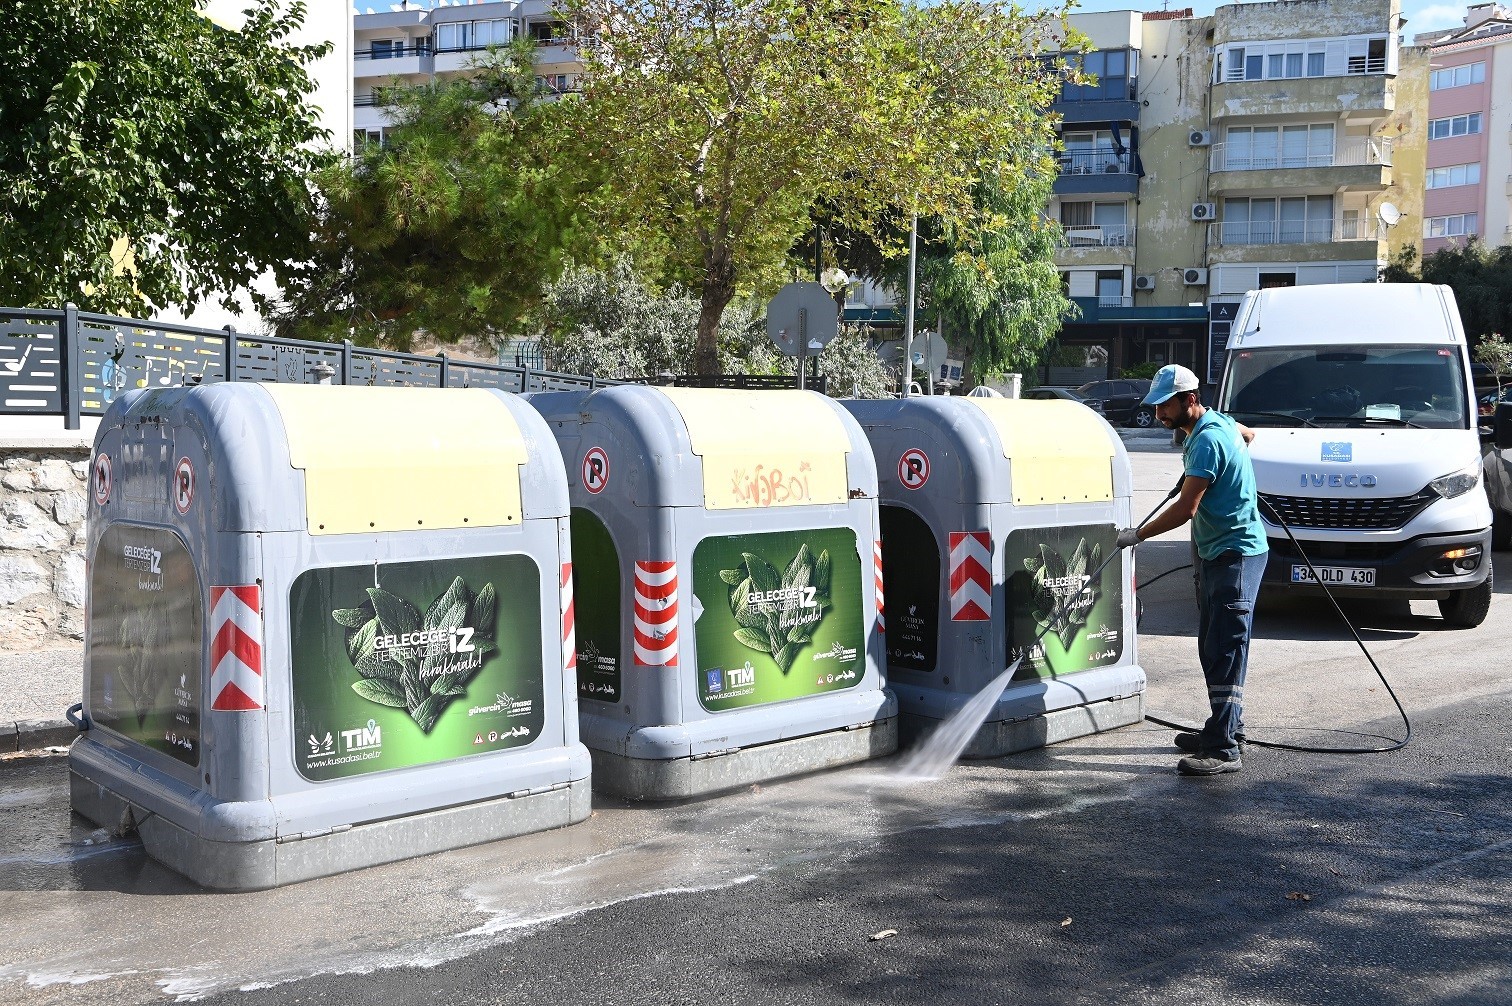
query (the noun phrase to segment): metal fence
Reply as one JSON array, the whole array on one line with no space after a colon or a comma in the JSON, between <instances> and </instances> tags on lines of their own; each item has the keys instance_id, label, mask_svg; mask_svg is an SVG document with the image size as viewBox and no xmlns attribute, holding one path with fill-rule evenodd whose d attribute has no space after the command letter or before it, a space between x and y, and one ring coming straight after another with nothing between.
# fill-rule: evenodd
<instances>
[{"instance_id":1,"label":"metal fence","mask_svg":"<svg viewBox=\"0 0 1512 1006\"><path fill-rule=\"evenodd\" d=\"M358 347L348 341L329 343L282 339L81 312L71 308L60 310L0 308L0 414L62 415L67 429L79 429L81 417L102 414L116 395L138 388L182 386L221 381L465 388L482 387L514 392L590 389L624 382L585 376L560 374L538 369L449 359L445 354L425 356Z\"/></svg>"}]
</instances>

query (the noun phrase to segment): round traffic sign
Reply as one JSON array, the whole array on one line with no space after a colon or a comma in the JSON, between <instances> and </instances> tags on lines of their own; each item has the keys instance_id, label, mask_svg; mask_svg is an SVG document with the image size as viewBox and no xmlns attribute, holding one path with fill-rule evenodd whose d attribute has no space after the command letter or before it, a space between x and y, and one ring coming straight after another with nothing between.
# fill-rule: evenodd
<instances>
[{"instance_id":1,"label":"round traffic sign","mask_svg":"<svg viewBox=\"0 0 1512 1006\"><path fill-rule=\"evenodd\" d=\"M909 448L900 457L897 470L900 483L909 490L918 490L927 483L930 473L930 462L925 452L917 448Z\"/></svg>"},{"instance_id":2,"label":"round traffic sign","mask_svg":"<svg viewBox=\"0 0 1512 1006\"><path fill-rule=\"evenodd\" d=\"M597 495L607 487L610 470L609 460L603 447L593 446L585 453L582 464L582 484L589 493Z\"/></svg>"},{"instance_id":3,"label":"round traffic sign","mask_svg":"<svg viewBox=\"0 0 1512 1006\"><path fill-rule=\"evenodd\" d=\"M93 477L94 487L94 497L98 505L104 506L108 501L113 487L113 476L112 463L108 454L102 453L97 457L94 467Z\"/></svg>"},{"instance_id":4,"label":"round traffic sign","mask_svg":"<svg viewBox=\"0 0 1512 1006\"><path fill-rule=\"evenodd\" d=\"M187 514L192 504L196 488L196 475L193 465L187 457L180 457L175 470L173 498L175 507L178 513L182 515Z\"/></svg>"},{"instance_id":5,"label":"round traffic sign","mask_svg":"<svg viewBox=\"0 0 1512 1006\"><path fill-rule=\"evenodd\" d=\"M768 304L766 324L769 336L778 349L786 355L795 356L818 353L838 335L838 310L834 297L820 284L812 281L791 283L784 285Z\"/></svg>"}]
</instances>

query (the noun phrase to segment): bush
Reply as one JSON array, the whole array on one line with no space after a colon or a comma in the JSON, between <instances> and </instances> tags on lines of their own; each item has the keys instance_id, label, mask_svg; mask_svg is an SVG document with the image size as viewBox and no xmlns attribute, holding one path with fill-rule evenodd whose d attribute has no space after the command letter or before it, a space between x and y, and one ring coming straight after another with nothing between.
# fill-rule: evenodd
<instances>
[{"instance_id":1,"label":"bush","mask_svg":"<svg viewBox=\"0 0 1512 1006\"><path fill-rule=\"evenodd\" d=\"M1120 369L1120 377L1124 379L1153 379L1156 373L1163 365L1156 362L1149 362Z\"/></svg>"}]
</instances>

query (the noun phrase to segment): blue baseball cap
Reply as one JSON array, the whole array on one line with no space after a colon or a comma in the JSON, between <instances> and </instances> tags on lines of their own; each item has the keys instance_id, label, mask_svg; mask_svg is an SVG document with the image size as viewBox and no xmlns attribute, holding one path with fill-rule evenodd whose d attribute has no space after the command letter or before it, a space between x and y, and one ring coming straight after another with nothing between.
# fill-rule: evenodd
<instances>
[{"instance_id":1,"label":"blue baseball cap","mask_svg":"<svg viewBox=\"0 0 1512 1006\"><path fill-rule=\"evenodd\" d=\"M1155 375L1149 391L1143 400L1143 405L1158 406L1180 392L1199 390L1200 385L1199 379L1192 371L1182 366L1172 364L1161 368Z\"/></svg>"}]
</instances>

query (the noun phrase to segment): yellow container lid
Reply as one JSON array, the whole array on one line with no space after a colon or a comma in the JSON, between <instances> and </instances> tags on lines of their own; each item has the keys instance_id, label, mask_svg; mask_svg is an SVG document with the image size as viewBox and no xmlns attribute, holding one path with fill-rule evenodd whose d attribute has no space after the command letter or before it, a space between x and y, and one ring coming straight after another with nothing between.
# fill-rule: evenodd
<instances>
[{"instance_id":1,"label":"yellow container lid","mask_svg":"<svg viewBox=\"0 0 1512 1006\"><path fill-rule=\"evenodd\" d=\"M693 450L702 460L705 508L711 510L758 508L843 503L849 499L846 456L852 447L850 436L835 408L823 397L807 391L762 391L719 389L669 388L661 390L679 412L688 431Z\"/></svg>"},{"instance_id":2,"label":"yellow container lid","mask_svg":"<svg viewBox=\"0 0 1512 1006\"><path fill-rule=\"evenodd\" d=\"M434 389L268 384L262 385L281 415L293 468L304 470L308 533L317 535L513 525L522 521L519 467L529 459L521 429L503 401L486 389Z\"/></svg>"},{"instance_id":3,"label":"yellow container lid","mask_svg":"<svg viewBox=\"0 0 1512 1006\"><path fill-rule=\"evenodd\" d=\"M1105 422L1088 408L1076 402L967 397L963 400L980 409L999 435L1005 457L1011 462L1012 502L1016 506L1104 501L1113 500L1113 460L1116 454Z\"/></svg>"}]
</instances>

